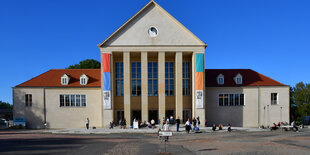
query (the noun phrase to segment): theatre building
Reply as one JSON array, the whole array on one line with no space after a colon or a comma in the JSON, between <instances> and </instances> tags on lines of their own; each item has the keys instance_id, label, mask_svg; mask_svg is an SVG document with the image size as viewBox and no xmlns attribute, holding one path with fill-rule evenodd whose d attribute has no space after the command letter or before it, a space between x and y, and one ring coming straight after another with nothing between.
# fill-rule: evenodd
<instances>
[{"instance_id":1,"label":"theatre building","mask_svg":"<svg viewBox=\"0 0 310 155\"><path fill-rule=\"evenodd\" d=\"M263 86L267 89L275 87L280 89L272 89L273 97L277 99L276 104L271 106L282 106L281 118L288 121L289 87L257 73L258 76L247 76L250 72L242 70L217 70L218 75L208 77L208 71L204 69L205 64L205 49L208 45L203 42L155 2L151 1L146 5L105 40L98 45L101 56L101 69L52 69L40 75L13 88L14 118L25 118L29 128L41 128L46 121L49 128L67 128L84 127L86 118L90 118L91 126L104 127L109 125L111 121L117 122L121 119L126 119L127 124L131 124L134 118L141 121L161 120L166 117L180 118L184 123L188 118L199 117L202 124L206 119L212 123L234 123L239 126L258 126L262 124L262 118L266 111L260 110L263 106L262 102L267 105L270 99L267 92L267 99L257 99L263 94L263 90L258 87ZM231 81L244 77L243 82L235 84L226 84L226 80ZM212 82L222 80L225 84L208 85L208 80ZM268 118L272 117L276 121L281 120L269 113ZM247 96L247 89L254 89L255 85L255 90L248 92L252 93ZM234 102L226 102L226 97ZM227 120L226 118L232 119L232 117L238 117L234 120ZM258 93L253 92L259 89ZM239 116L241 112L244 116ZM261 81L255 83L255 80Z\"/></svg>"}]
</instances>

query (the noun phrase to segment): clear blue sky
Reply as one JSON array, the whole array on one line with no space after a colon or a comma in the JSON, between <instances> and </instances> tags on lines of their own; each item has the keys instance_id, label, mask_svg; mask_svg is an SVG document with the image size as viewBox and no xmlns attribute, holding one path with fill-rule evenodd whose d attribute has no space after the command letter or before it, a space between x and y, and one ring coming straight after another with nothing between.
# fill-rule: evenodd
<instances>
[{"instance_id":1,"label":"clear blue sky","mask_svg":"<svg viewBox=\"0 0 310 155\"><path fill-rule=\"evenodd\" d=\"M199 0L192 1L186 0L156 0L159 4L203 41L209 45L206 50L206 68L250 68L283 83L291 86L301 81L310 83L310 8L310 0L293 1L289 0ZM100 54L97 44L104 40L120 26L140 9L150 1L146 0L63 0L1 0L0 5L0 53L1 59L0 64L1 68L0 85L0 100L12 103L12 87L51 69L61 69L85 59L90 58L99 60Z\"/></svg>"}]
</instances>

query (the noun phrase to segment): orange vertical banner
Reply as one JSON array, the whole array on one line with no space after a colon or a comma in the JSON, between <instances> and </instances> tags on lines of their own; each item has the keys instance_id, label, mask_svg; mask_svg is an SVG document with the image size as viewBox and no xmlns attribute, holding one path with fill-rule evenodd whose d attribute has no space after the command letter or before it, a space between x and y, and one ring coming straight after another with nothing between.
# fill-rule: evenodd
<instances>
[{"instance_id":1,"label":"orange vertical banner","mask_svg":"<svg viewBox=\"0 0 310 155\"><path fill-rule=\"evenodd\" d=\"M196 90L203 90L203 72L196 72Z\"/></svg>"}]
</instances>

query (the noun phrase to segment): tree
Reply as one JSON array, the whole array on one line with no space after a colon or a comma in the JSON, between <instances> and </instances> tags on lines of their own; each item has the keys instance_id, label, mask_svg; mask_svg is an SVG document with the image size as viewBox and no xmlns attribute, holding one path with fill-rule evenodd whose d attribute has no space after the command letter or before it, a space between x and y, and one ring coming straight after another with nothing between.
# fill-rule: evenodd
<instances>
[{"instance_id":1,"label":"tree","mask_svg":"<svg viewBox=\"0 0 310 155\"><path fill-rule=\"evenodd\" d=\"M100 69L101 63L99 61L92 59L85 59L87 60L80 61L79 64L71 65L67 68L65 69Z\"/></svg>"},{"instance_id":2,"label":"tree","mask_svg":"<svg viewBox=\"0 0 310 155\"><path fill-rule=\"evenodd\" d=\"M13 105L10 104L6 102L0 101L0 109L7 109L12 110L13 109Z\"/></svg>"},{"instance_id":3,"label":"tree","mask_svg":"<svg viewBox=\"0 0 310 155\"><path fill-rule=\"evenodd\" d=\"M293 101L297 108L296 109L296 114L299 119L304 116L309 116L310 114L310 84L304 84L303 82L298 82L294 88L293 97Z\"/></svg>"}]
</instances>

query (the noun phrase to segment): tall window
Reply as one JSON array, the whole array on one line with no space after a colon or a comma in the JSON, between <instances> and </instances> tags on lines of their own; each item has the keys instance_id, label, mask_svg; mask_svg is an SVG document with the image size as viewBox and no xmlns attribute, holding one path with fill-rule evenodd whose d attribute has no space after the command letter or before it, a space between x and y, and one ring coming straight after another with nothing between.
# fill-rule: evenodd
<instances>
[{"instance_id":1,"label":"tall window","mask_svg":"<svg viewBox=\"0 0 310 155\"><path fill-rule=\"evenodd\" d=\"M278 104L278 94L276 93L271 93L271 105L274 105Z\"/></svg>"},{"instance_id":2,"label":"tall window","mask_svg":"<svg viewBox=\"0 0 310 155\"><path fill-rule=\"evenodd\" d=\"M165 62L165 95L168 96L173 96L174 94L174 63L172 62Z\"/></svg>"},{"instance_id":3,"label":"tall window","mask_svg":"<svg viewBox=\"0 0 310 155\"><path fill-rule=\"evenodd\" d=\"M244 94L219 94L219 98L218 96L219 102L219 106L244 106Z\"/></svg>"},{"instance_id":4,"label":"tall window","mask_svg":"<svg viewBox=\"0 0 310 155\"><path fill-rule=\"evenodd\" d=\"M131 65L131 74L132 72L131 80L132 96L141 96L141 62L132 62Z\"/></svg>"},{"instance_id":5,"label":"tall window","mask_svg":"<svg viewBox=\"0 0 310 155\"><path fill-rule=\"evenodd\" d=\"M59 103L60 107L78 107L83 106L81 107L86 107L86 95L82 94L61 94L59 98L61 100L59 100L60 102Z\"/></svg>"},{"instance_id":6,"label":"tall window","mask_svg":"<svg viewBox=\"0 0 310 155\"><path fill-rule=\"evenodd\" d=\"M124 95L124 91L123 76L123 62L116 62L115 65L115 74L116 86L116 90L115 88L116 92L115 91L116 95L117 96L122 96Z\"/></svg>"},{"instance_id":7,"label":"tall window","mask_svg":"<svg viewBox=\"0 0 310 155\"><path fill-rule=\"evenodd\" d=\"M191 94L191 77L190 62L183 62L183 67L182 65L183 73L183 96L190 96Z\"/></svg>"},{"instance_id":8,"label":"tall window","mask_svg":"<svg viewBox=\"0 0 310 155\"><path fill-rule=\"evenodd\" d=\"M156 62L148 62L148 96L158 96L158 63Z\"/></svg>"},{"instance_id":9,"label":"tall window","mask_svg":"<svg viewBox=\"0 0 310 155\"><path fill-rule=\"evenodd\" d=\"M25 106L32 106L32 94L25 94Z\"/></svg>"}]
</instances>

